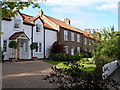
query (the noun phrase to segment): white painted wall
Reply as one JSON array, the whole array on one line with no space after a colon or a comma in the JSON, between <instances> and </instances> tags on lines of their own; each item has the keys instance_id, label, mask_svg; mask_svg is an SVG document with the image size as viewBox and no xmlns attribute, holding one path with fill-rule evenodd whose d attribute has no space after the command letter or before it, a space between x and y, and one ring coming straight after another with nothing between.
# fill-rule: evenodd
<instances>
[{"instance_id":1,"label":"white painted wall","mask_svg":"<svg viewBox=\"0 0 120 90\"><path fill-rule=\"evenodd\" d=\"M33 56L40 58L44 58L44 34L43 23L39 18L35 21L35 25L38 24L42 25L41 26L40 30L41 28L40 32L36 32L36 26L34 26L33 31L33 42L41 43L42 45L42 51L40 52L35 52L35 49L33 52Z\"/></svg>"},{"instance_id":2,"label":"white painted wall","mask_svg":"<svg viewBox=\"0 0 120 90\"><path fill-rule=\"evenodd\" d=\"M2 38L1 43L2 49L3 51L3 41L6 40L7 40L7 45L8 43L9 45L9 37L15 33L16 32L24 31L29 38L31 38L31 26L25 25L23 24L23 20L22 16L18 13L18 16L17 14L16 18L21 20L21 24L20 29L15 29L14 26L14 21L12 17L11 19L13 20L10 21L2 20L2 31L4 34L3 33L1 40ZM8 44L7 46L7 52L4 52L5 57L4 60L9 60L10 56L10 47L9 49ZM28 59L32 56L30 56L30 51L29 54L23 59ZM25 55L24 52L23 54Z\"/></svg>"},{"instance_id":3,"label":"white painted wall","mask_svg":"<svg viewBox=\"0 0 120 90\"><path fill-rule=\"evenodd\" d=\"M45 29L45 54L46 58L48 58L50 54L50 50L52 45L56 40L57 42L57 33L58 32L54 31L48 29Z\"/></svg>"}]
</instances>

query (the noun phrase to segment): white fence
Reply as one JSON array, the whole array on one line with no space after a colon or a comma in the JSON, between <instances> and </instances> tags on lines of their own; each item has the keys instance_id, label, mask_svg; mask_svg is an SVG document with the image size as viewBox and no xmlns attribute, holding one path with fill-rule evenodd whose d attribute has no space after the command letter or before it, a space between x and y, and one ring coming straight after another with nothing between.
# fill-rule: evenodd
<instances>
[{"instance_id":1,"label":"white fence","mask_svg":"<svg viewBox=\"0 0 120 90\"><path fill-rule=\"evenodd\" d=\"M104 65L103 68L103 74L102 75L104 79L113 73L120 65L120 59L119 61L115 60L117 61L114 61L110 63Z\"/></svg>"}]
</instances>

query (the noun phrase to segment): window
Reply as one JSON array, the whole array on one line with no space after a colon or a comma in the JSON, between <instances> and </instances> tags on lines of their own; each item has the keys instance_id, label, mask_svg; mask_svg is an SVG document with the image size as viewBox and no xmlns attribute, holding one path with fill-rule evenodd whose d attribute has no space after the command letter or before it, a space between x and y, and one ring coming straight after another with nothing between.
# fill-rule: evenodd
<instances>
[{"instance_id":1,"label":"window","mask_svg":"<svg viewBox=\"0 0 120 90\"><path fill-rule=\"evenodd\" d=\"M87 38L85 38L85 39L84 42L85 40L85 45L87 45Z\"/></svg>"},{"instance_id":2,"label":"window","mask_svg":"<svg viewBox=\"0 0 120 90\"><path fill-rule=\"evenodd\" d=\"M68 41L68 31L64 31L64 41Z\"/></svg>"},{"instance_id":3,"label":"window","mask_svg":"<svg viewBox=\"0 0 120 90\"><path fill-rule=\"evenodd\" d=\"M91 45L91 40L89 38L89 45Z\"/></svg>"},{"instance_id":4,"label":"window","mask_svg":"<svg viewBox=\"0 0 120 90\"><path fill-rule=\"evenodd\" d=\"M80 53L80 47L77 47L77 53Z\"/></svg>"},{"instance_id":5,"label":"window","mask_svg":"<svg viewBox=\"0 0 120 90\"><path fill-rule=\"evenodd\" d=\"M71 46L71 55L74 55L74 48L75 47Z\"/></svg>"},{"instance_id":6,"label":"window","mask_svg":"<svg viewBox=\"0 0 120 90\"><path fill-rule=\"evenodd\" d=\"M41 26L40 24L36 24L36 32L40 32Z\"/></svg>"},{"instance_id":7,"label":"window","mask_svg":"<svg viewBox=\"0 0 120 90\"><path fill-rule=\"evenodd\" d=\"M38 49L37 47L36 52L41 52L42 50L42 44L41 43L37 43Z\"/></svg>"},{"instance_id":8,"label":"window","mask_svg":"<svg viewBox=\"0 0 120 90\"><path fill-rule=\"evenodd\" d=\"M71 32L71 41L74 41L74 34L75 33Z\"/></svg>"},{"instance_id":9,"label":"window","mask_svg":"<svg viewBox=\"0 0 120 90\"><path fill-rule=\"evenodd\" d=\"M6 52L7 50L7 40L4 40L3 43L3 51Z\"/></svg>"},{"instance_id":10,"label":"window","mask_svg":"<svg viewBox=\"0 0 120 90\"><path fill-rule=\"evenodd\" d=\"M25 52L28 52L28 42L25 42Z\"/></svg>"},{"instance_id":11,"label":"window","mask_svg":"<svg viewBox=\"0 0 120 90\"><path fill-rule=\"evenodd\" d=\"M65 53L68 54L68 46L64 46L65 50Z\"/></svg>"},{"instance_id":12,"label":"window","mask_svg":"<svg viewBox=\"0 0 120 90\"><path fill-rule=\"evenodd\" d=\"M77 34L77 42L80 42L80 36L81 35Z\"/></svg>"},{"instance_id":13,"label":"window","mask_svg":"<svg viewBox=\"0 0 120 90\"><path fill-rule=\"evenodd\" d=\"M42 45L43 44L39 43L39 52L43 51L42 50Z\"/></svg>"},{"instance_id":14,"label":"window","mask_svg":"<svg viewBox=\"0 0 120 90\"><path fill-rule=\"evenodd\" d=\"M92 44L96 43L94 42L96 41L92 40Z\"/></svg>"},{"instance_id":15,"label":"window","mask_svg":"<svg viewBox=\"0 0 120 90\"><path fill-rule=\"evenodd\" d=\"M15 18L14 21L14 28L20 28L21 22L21 20Z\"/></svg>"}]
</instances>

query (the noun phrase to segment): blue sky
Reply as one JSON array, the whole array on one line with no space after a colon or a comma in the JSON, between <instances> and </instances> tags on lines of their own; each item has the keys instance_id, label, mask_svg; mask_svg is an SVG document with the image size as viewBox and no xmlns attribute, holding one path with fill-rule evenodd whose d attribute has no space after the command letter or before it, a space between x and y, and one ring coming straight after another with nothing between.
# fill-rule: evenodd
<instances>
[{"instance_id":1,"label":"blue sky","mask_svg":"<svg viewBox=\"0 0 120 90\"><path fill-rule=\"evenodd\" d=\"M47 0L47 1L40 3L42 2L37 2L40 4L41 8L46 15L53 17L57 19L64 20L65 18L69 18L71 21L71 25L78 28L82 29L82 30L86 28L99 28L108 27L112 25L114 25L116 30L118 29L118 1L120 0L95 0L97 1L91 0ZM30 7L28 8L26 8L20 12L25 13L33 16L37 16L40 9L36 8L34 9Z\"/></svg>"}]
</instances>

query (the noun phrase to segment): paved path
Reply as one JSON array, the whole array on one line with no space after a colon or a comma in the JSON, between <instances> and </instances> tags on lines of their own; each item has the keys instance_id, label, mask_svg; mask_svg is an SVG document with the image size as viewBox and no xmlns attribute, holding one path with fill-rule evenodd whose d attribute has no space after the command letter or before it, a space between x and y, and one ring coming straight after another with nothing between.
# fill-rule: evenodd
<instances>
[{"instance_id":1,"label":"paved path","mask_svg":"<svg viewBox=\"0 0 120 90\"><path fill-rule=\"evenodd\" d=\"M54 88L54 86L47 81L46 80L42 80L42 78L49 74L51 72L52 72L51 68L49 68L53 66L54 65L41 61L27 61L25 62L6 62L2 64L2 71L3 69L2 75L3 73L2 82L2 88Z\"/></svg>"}]
</instances>

